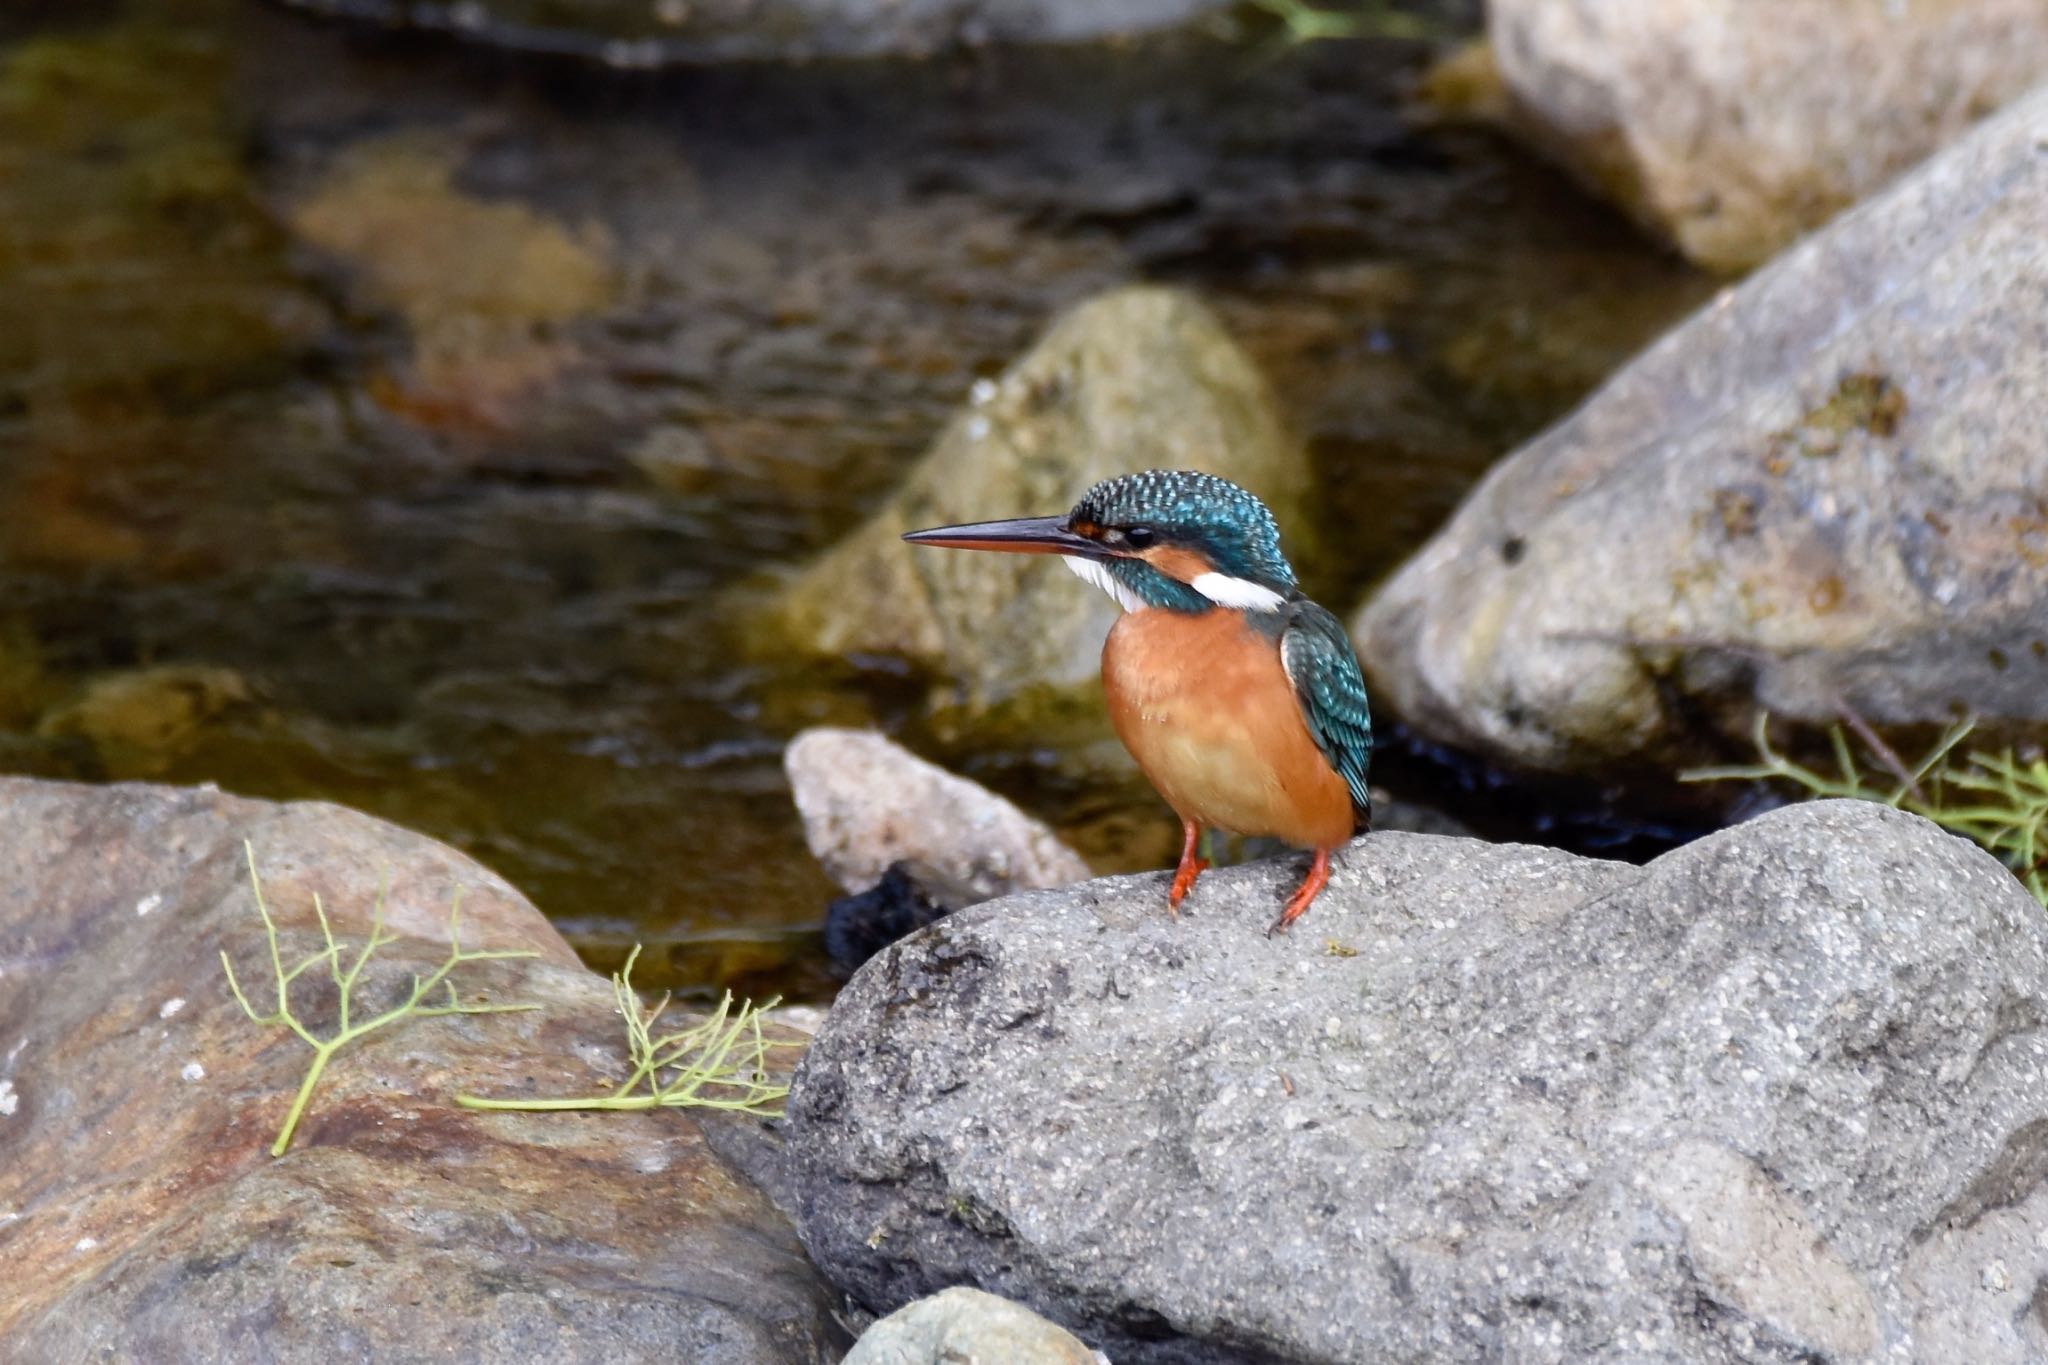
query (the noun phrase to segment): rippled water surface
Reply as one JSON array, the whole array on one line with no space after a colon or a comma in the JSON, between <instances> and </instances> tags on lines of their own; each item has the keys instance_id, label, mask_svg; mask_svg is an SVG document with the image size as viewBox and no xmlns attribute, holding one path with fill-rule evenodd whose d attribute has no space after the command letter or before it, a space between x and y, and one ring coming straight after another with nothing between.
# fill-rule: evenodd
<instances>
[{"instance_id":1,"label":"rippled water surface","mask_svg":"<svg viewBox=\"0 0 2048 1365\"><path fill-rule=\"evenodd\" d=\"M1563 409L1708 288L1515 150L1476 130L1422 126L1402 106L1432 50L1419 42L1327 43L1300 50L1206 38L933 61L631 75L325 25L244 0L31 6L0 22L0 669L0 769L60 777L214 782L252 795L338 799L453 841L521 884L599 966L639 939L670 983L825 994L815 931L832 888L806 855L779 768L781 742L810 722L880 723L1051 817L1104 869L1163 861L1175 831L1127 771L1096 777L1036 747L951 747L889 660L781 666L735 661L728 589L822 547L882 497L978 377L999 371L1061 307L1123 280L1172 280L1202 292L1266 369L1318 462L1336 562L1313 588L1344 610L1423 538L1492 459Z\"/></svg>"}]
</instances>

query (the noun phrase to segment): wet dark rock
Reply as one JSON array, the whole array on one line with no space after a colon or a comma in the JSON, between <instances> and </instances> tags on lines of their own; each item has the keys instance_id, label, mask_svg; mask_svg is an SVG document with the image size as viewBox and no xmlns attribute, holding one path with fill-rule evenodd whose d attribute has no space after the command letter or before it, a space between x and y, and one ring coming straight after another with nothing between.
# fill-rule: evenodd
<instances>
[{"instance_id":1,"label":"wet dark rock","mask_svg":"<svg viewBox=\"0 0 2048 1365\"><path fill-rule=\"evenodd\" d=\"M824 945L835 968L848 974L885 947L953 912L990 898L971 886L925 864L906 860L893 863L873 887L832 901L827 908Z\"/></svg>"},{"instance_id":2,"label":"wet dark rock","mask_svg":"<svg viewBox=\"0 0 2048 1365\"><path fill-rule=\"evenodd\" d=\"M295 7L402 27L433 29L516 48L573 53L631 69L675 64L844 57L921 56L987 43L1064 42L1099 39L1175 26L1228 7L1227 0L685 0L284 0Z\"/></svg>"},{"instance_id":3,"label":"wet dark rock","mask_svg":"<svg viewBox=\"0 0 2048 1365\"><path fill-rule=\"evenodd\" d=\"M1264 497L1290 535L1290 550L1303 550L1309 474L1304 451L1283 427L1265 381L1207 308L1185 292L1137 286L1101 296L1065 315L1002 379L983 385L885 507L791 583L780 604L781 627L803 646L831 656L860 651L907 655L957 683L969 707L987 706L1034 687L1094 685L1103 638L1118 609L1106 596L1039 557L935 551L905 545L902 532L935 525L1066 511L1091 484L1112 475L1151 468L1198 468L1230 478Z\"/></svg>"},{"instance_id":4,"label":"wet dark rock","mask_svg":"<svg viewBox=\"0 0 2048 1365\"><path fill-rule=\"evenodd\" d=\"M1330 889L1287 937L1261 929L1300 872L1294 859L1208 873L1176 921L1163 913L1163 874L1021 895L960 912L868 962L838 999L799 1071L786 1130L802 1233L816 1261L870 1311L884 1312L951 1284L972 1284L1031 1306L1123 1361L1867 1362L1894 1359L2022 1363L2048 1354L2048 1333L2029 1304L2048 1267L2048 921L2004 867L1923 820L1868 803L1826 802L1779 810L1636 867L1532 847L1400 834L1367 835L1342 852Z\"/></svg>"},{"instance_id":5,"label":"wet dark rock","mask_svg":"<svg viewBox=\"0 0 2048 1365\"><path fill-rule=\"evenodd\" d=\"M1937 4L1895 4L1874 0L1780 0L1761 24L1739 0L1493 0L1487 9L1491 46L1514 106L1508 117L1564 163L1702 264L1732 271L1756 265L1961 134L1968 126L2048 76L2048 11L2034 0L1969 0Z\"/></svg>"},{"instance_id":6,"label":"wet dark rock","mask_svg":"<svg viewBox=\"0 0 2048 1365\"><path fill-rule=\"evenodd\" d=\"M1941 726L1963 710L1983 717L1988 735L2032 733L2048 716L2048 447L2040 439L2038 383L2048 338L2048 91L2031 95L1722 297L1629 366L1570 417L1496 467L1443 530L1372 599L1353 624L1376 696L1423 733L1515 767L1578 773L1655 770L1748 753L1757 708L1821 727L1850 710L1896 733Z\"/></svg>"},{"instance_id":7,"label":"wet dark rock","mask_svg":"<svg viewBox=\"0 0 2048 1365\"><path fill-rule=\"evenodd\" d=\"M832 1302L776 1208L709 1147L705 1125L685 1112L598 1115L472 1114L452 1104L459 1090L499 1095L588 1093L623 1052L609 984L584 968L532 905L482 867L431 841L334 806L265 804L198 790L133 785L98 788L0 778L0 1132L0 1235L10 1266L0 1325L8 1359L193 1361L447 1358L474 1361L816 1362L838 1346ZM219 958L226 950L258 997L268 982L264 940L242 858L249 840L290 962L317 947L315 893L345 939L359 943L381 885L397 939L371 961L363 998L382 1001L445 958L449 903L461 894L465 945L537 950L540 960L468 966L461 974L470 998L541 1003L541 1012L402 1022L342 1052L332 1064L286 1157L267 1152L311 1054L286 1032L248 1023L229 994ZM319 1020L331 1018L334 991L312 972L293 990L296 1002Z\"/></svg>"}]
</instances>

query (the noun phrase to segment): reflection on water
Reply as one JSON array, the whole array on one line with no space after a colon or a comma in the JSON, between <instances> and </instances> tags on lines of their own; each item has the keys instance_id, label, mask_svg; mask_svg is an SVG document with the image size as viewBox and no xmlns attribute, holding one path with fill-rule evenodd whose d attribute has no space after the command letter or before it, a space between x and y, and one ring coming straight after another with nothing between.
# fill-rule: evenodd
<instances>
[{"instance_id":1,"label":"reflection on water","mask_svg":"<svg viewBox=\"0 0 2048 1365\"><path fill-rule=\"evenodd\" d=\"M1327 44L1277 57L1202 40L933 63L624 76L328 27L243 0L141 0L48 10L0 32L0 552L0 768L49 776L215 782L252 795L339 799L460 844L523 886L601 966L644 939L671 982L823 994L815 932L830 887L805 854L778 767L782 739L814 722L880 723L1055 818L1102 867L1162 861L1174 832L1128 770L1099 777L1032 747L950 752L889 660L781 667L735 661L723 589L821 547L882 495L976 378L1001 368L1060 307L1122 280L1167 278L1202 290L1272 376L1330 491L1323 600L1347 605L1431 530L1480 471L1704 294L1705 285L1486 135L1411 128L1397 105L1428 55L1418 44Z\"/></svg>"}]
</instances>

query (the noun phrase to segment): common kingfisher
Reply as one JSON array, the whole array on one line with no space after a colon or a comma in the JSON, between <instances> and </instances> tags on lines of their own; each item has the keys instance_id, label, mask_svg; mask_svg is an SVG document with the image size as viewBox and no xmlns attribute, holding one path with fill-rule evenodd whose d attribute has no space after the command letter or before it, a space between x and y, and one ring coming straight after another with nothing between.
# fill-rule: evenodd
<instances>
[{"instance_id":1,"label":"common kingfisher","mask_svg":"<svg viewBox=\"0 0 2048 1365\"><path fill-rule=\"evenodd\" d=\"M1184 844L1167 902L1174 915L1209 863L1198 854L1204 829L1273 836L1313 851L1312 867L1267 933L1283 931L1302 915L1329 881L1331 853L1371 823L1367 775L1372 743L1367 694L1352 643L1338 618L1301 594L1269 509L1249 491L1215 475L1177 469L1113 477L1090 488L1068 514L923 529L904 535L912 543L937 547L1060 555L1075 574L1103 589L1124 609L1105 641L1101 666L1107 711L1125 747L1183 823Z\"/></svg>"}]
</instances>

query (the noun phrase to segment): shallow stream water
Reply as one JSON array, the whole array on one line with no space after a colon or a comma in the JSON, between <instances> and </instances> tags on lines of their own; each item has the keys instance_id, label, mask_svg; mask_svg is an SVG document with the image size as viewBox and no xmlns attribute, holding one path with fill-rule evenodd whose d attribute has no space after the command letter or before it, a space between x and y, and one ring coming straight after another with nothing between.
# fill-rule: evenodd
<instances>
[{"instance_id":1,"label":"shallow stream water","mask_svg":"<svg viewBox=\"0 0 2048 1365\"><path fill-rule=\"evenodd\" d=\"M140 0L18 9L0 30L0 769L90 780L210 781L255 796L341 800L464 846L522 887L600 967L645 941L644 982L820 997L830 992L816 933L831 887L807 857L778 765L783 740L816 721L880 724L1054 820L1103 870L1157 865L1173 846L1166 812L1127 771L1091 777L1036 747L950 749L890 660L778 667L738 661L716 619L726 589L822 548L880 500L978 378L1001 370L1063 306L1125 280L1166 280L1200 291L1264 367L1317 464L1333 561L1311 587L1344 612L1423 539L1492 460L1555 416L1713 287L1492 134L1417 120L1405 105L1437 47L1409 40L1295 46L1200 37L931 60L631 74L323 23L247 0Z\"/></svg>"}]
</instances>

